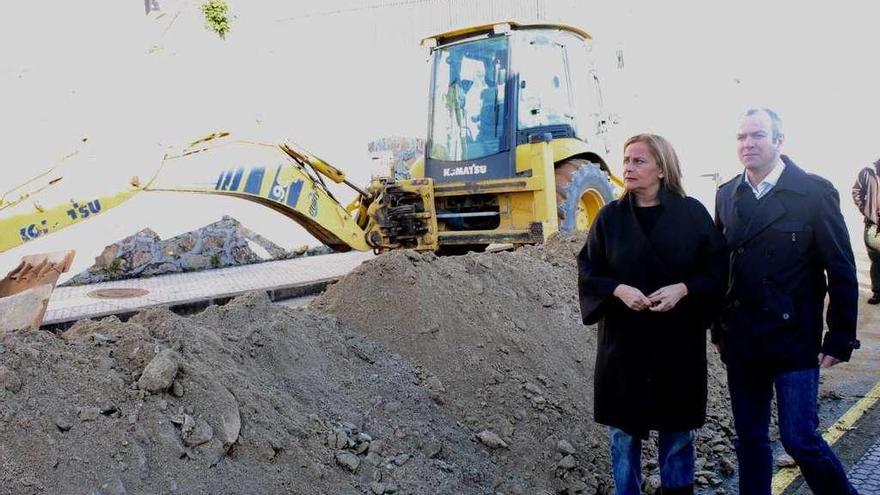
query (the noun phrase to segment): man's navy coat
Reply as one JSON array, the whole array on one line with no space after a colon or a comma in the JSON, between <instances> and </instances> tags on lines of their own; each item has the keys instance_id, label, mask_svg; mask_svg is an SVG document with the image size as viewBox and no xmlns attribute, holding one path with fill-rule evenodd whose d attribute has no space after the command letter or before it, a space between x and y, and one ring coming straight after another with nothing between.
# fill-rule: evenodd
<instances>
[{"instance_id":1,"label":"man's navy coat","mask_svg":"<svg viewBox=\"0 0 880 495\"><path fill-rule=\"evenodd\" d=\"M768 366L779 371L803 369L817 366L817 355L822 352L844 361L849 359L856 342L858 288L854 260L847 230L840 211L838 193L829 181L805 172L783 155L785 167L776 184L758 203L753 215L744 214L746 201L754 201L753 193L740 175L720 187L716 199L716 223L726 237L730 251L730 273L724 307L719 323L713 330L713 340L722 344L723 359ZM822 344L824 298L827 291L829 298L827 321L829 330Z\"/></svg>"}]
</instances>

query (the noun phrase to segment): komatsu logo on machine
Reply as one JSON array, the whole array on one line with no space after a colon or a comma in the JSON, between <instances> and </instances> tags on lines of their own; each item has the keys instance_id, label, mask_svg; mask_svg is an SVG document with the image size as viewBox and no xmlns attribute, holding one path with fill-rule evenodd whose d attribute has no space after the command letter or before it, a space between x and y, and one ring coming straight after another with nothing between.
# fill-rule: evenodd
<instances>
[{"instance_id":1,"label":"komatsu logo on machine","mask_svg":"<svg viewBox=\"0 0 880 495\"><path fill-rule=\"evenodd\" d=\"M446 177L450 176L469 175L486 174L487 170L487 166L485 165L472 164L467 166L444 168L443 171L443 176Z\"/></svg>"}]
</instances>

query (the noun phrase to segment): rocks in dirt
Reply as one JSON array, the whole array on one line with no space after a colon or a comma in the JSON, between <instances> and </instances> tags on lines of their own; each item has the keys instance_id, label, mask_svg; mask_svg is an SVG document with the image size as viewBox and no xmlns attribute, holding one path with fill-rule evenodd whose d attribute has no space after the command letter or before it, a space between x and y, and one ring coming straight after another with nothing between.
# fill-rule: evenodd
<instances>
[{"instance_id":1,"label":"rocks in dirt","mask_svg":"<svg viewBox=\"0 0 880 495\"><path fill-rule=\"evenodd\" d=\"M343 449L348 448L354 445L353 441L345 432L341 430L331 432L328 436L328 445L332 448L339 449Z\"/></svg>"},{"instance_id":2,"label":"rocks in dirt","mask_svg":"<svg viewBox=\"0 0 880 495\"><path fill-rule=\"evenodd\" d=\"M540 396L544 394L543 390L538 386L532 383L528 382L523 385L523 387L525 390L533 395L538 396Z\"/></svg>"},{"instance_id":3,"label":"rocks in dirt","mask_svg":"<svg viewBox=\"0 0 880 495\"><path fill-rule=\"evenodd\" d=\"M138 387L143 390L153 393L163 392L172 386L173 381L178 371L178 357L174 351L170 349L165 349L157 354L149 363L145 368L141 376L138 380Z\"/></svg>"},{"instance_id":4,"label":"rocks in dirt","mask_svg":"<svg viewBox=\"0 0 880 495\"><path fill-rule=\"evenodd\" d=\"M374 441L371 435L360 431L356 425L348 422L342 422L334 429L328 432L326 438L326 443L330 448L338 450L334 455L337 465L348 471L356 472L363 459L371 466L379 466L383 461L381 454L383 446L382 441ZM407 454L401 454L391 459L391 463L397 466L403 465L409 457Z\"/></svg>"},{"instance_id":5,"label":"rocks in dirt","mask_svg":"<svg viewBox=\"0 0 880 495\"><path fill-rule=\"evenodd\" d=\"M227 387L221 385L217 398L218 400L216 413L219 417L220 423L220 430L218 436L222 442L224 447L228 448L234 444L238 439L241 428L241 419L240 412L236 398L232 394Z\"/></svg>"},{"instance_id":6,"label":"rocks in dirt","mask_svg":"<svg viewBox=\"0 0 880 495\"><path fill-rule=\"evenodd\" d=\"M497 434L491 431L485 430L476 435L478 440L484 445L491 449L508 448L508 444Z\"/></svg>"},{"instance_id":7,"label":"rocks in dirt","mask_svg":"<svg viewBox=\"0 0 880 495\"><path fill-rule=\"evenodd\" d=\"M792 468L797 466L797 463L793 457L786 453L783 453L776 458L776 465L781 468Z\"/></svg>"},{"instance_id":8,"label":"rocks in dirt","mask_svg":"<svg viewBox=\"0 0 880 495\"><path fill-rule=\"evenodd\" d=\"M15 371L4 366L0 365L0 388L4 388L10 392L15 393L19 392L22 386L22 382L19 376Z\"/></svg>"},{"instance_id":9,"label":"rocks in dirt","mask_svg":"<svg viewBox=\"0 0 880 495\"><path fill-rule=\"evenodd\" d=\"M719 486L722 482L721 478L717 474L712 471L695 471L695 483L700 486Z\"/></svg>"},{"instance_id":10,"label":"rocks in dirt","mask_svg":"<svg viewBox=\"0 0 880 495\"><path fill-rule=\"evenodd\" d=\"M180 380L174 380L172 386L171 392L173 396L179 398L184 395L184 386Z\"/></svg>"},{"instance_id":11,"label":"rocks in dirt","mask_svg":"<svg viewBox=\"0 0 880 495\"><path fill-rule=\"evenodd\" d=\"M70 430L73 426L73 422L69 415L62 413L57 413L52 419L55 425L61 432L65 432Z\"/></svg>"},{"instance_id":12,"label":"rocks in dirt","mask_svg":"<svg viewBox=\"0 0 880 495\"><path fill-rule=\"evenodd\" d=\"M656 474L645 477L643 484L643 493L650 494L657 494L661 487L661 479L659 474Z\"/></svg>"},{"instance_id":13,"label":"rocks in dirt","mask_svg":"<svg viewBox=\"0 0 880 495\"><path fill-rule=\"evenodd\" d=\"M531 403L534 408L539 410L543 410L545 408L547 401L543 396L538 395L531 397Z\"/></svg>"},{"instance_id":14,"label":"rocks in dirt","mask_svg":"<svg viewBox=\"0 0 880 495\"><path fill-rule=\"evenodd\" d=\"M184 442L187 446L192 447L198 446L209 442L214 436L213 428L202 418L195 419L188 415L184 415L183 422L181 426L181 435Z\"/></svg>"},{"instance_id":15,"label":"rocks in dirt","mask_svg":"<svg viewBox=\"0 0 880 495\"><path fill-rule=\"evenodd\" d=\"M356 454L349 452L342 451L336 453L335 456L336 463L343 468L350 472L356 472L361 462L360 458Z\"/></svg>"},{"instance_id":16,"label":"rocks in dirt","mask_svg":"<svg viewBox=\"0 0 880 495\"><path fill-rule=\"evenodd\" d=\"M565 455L571 455L576 453L576 451L570 442L564 439L559 441L557 444L557 450Z\"/></svg>"},{"instance_id":17,"label":"rocks in dirt","mask_svg":"<svg viewBox=\"0 0 880 495\"><path fill-rule=\"evenodd\" d=\"M89 495L127 495L128 492L123 481L118 478L116 478L103 484L97 489L89 493Z\"/></svg>"},{"instance_id":18,"label":"rocks in dirt","mask_svg":"<svg viewBox=\"0 0 880 495\"><path fill-rule=\"evenodd\" d=\"M721 473L728 476L733 474L736 470L736 466L730 458L725 456L720 457L719 465Z\"/></svg>"},{"instance_id":19,"label":"rocks in dirt","mask_svg":"<svg viewBox=\"0 0 880 495\"><path fill-rule=\"evenodd\" d=\"M557 465L558 468L564 470L568 471L574 469L578 463L572 455L566 455L561 459Z\"/></svg>"},{"instance_id":20,"label":"rocks in dirt","mask_svg":"<svg viewBox=\"0 0 880 495\"><path fill-rule=\"evenodd\" d=\"M389 495L396 494L400 491L397 485L393 483L371 482L369 486L370 488L370 493L374 495Z\"/></svg>"},{"instance_id":21,"label":"rocks in dirt","mask_svg":"<svg viewBox=\"0 0 880 495\"><path fill-rule=\"evenodd\" d=\"M80 407L77 412L80 420L84 422L90 421L94 421L100 416L101 412L99 408L95 407Z\"/></svg>"}]
</instances>

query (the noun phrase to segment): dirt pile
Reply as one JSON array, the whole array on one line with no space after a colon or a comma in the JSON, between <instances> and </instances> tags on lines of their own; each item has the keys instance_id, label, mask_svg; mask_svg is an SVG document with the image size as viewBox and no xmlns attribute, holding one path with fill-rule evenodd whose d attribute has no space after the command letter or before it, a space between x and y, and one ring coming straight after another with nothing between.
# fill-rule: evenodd
<instances>
[{"instance_id":1,"label":"dirt pile","mask_svg":"<svg viewBox=\"0 0 880 495\"><path fill-rule=\"evenodd\" d=\"M165 311L147 311L124 323L112 318L99 322L81 321L58 338L46 332L7 335L0 350L0 494L300 494L405 493L490 494L497 471L469 433L432 401L419 372L396 354L356 334L349 325L309 309L294 310L273 305L265 297L253 295L186 319Z\"/></svg>"},{"instance_id":2,"label":"dirt pile","mask_svg":"<svg viewBox=\"0 0 880 495\"><path fill-rule=\"evenodd\" d=\"M592 375L596 329L582 326L577 305L574 257L584 237L563 235L544 246L499 253L444 258L404 251L380 256L360 266L304 310L273 305L262 295L249 295L187 318L162 310L145 311L129 320L81 321L59 336L44 332L7 334L0 345L0 495L11 494L355 494L611 494L607 431L592 422ZM710 420L699 436L698 479L707 491L733 468L722 369L713 353L710 359ZM645 458L649 487L658 484L654 443Z\"/></svg>"},{"instance_id":3,"label":"dirt pile","mask_svg":"<svg viewBox=\"0 0 880 495\"><path fill-rule=\"evenodd\" d=\"M498 490L503 493L611 493L607 429L593 422L592 393L596 330L582 325L576 295L576 253L584 243L584 235L561 235L549 240L545 246L524 248L513 252L446 257L398 251L362 264L315 301L314 306L354 325L371 338L381 341L429 375L433 397L471 433L487 431L497 434L506 446L486 452L504 473L520 473L525 480L501 479ZM703 487L720 486L723 476L733 472L732 434L723 368L714 350L710 349L708 422L698 435L698 481ZM649 444L645 475L657 474L655 442ZM655 475L648 484L660 484Z\"/></svg>"}]
</instances>

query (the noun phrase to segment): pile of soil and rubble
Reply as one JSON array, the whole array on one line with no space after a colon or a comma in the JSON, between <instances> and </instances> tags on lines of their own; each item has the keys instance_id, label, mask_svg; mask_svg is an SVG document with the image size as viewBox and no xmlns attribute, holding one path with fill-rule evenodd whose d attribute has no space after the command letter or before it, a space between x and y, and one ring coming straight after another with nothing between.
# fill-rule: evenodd
<instances>
[{"instance_id":1,"label":"pile of soil and rubble","mask_svg":"<svg viewBox=\"0 0 880 495\"><path fill-rule=\"evenodd\" d=\"M429 385L435 398L471 432L491 431L499 435L506 446L489 453L503 473L520 473L525 481L501 479L500 493L608 493L611 486L607 429L592 422L593 370L597 335L594 327L585 327L581 322L576 289L576 255L584 241L584 235L566 235L551 239L547 245L491 254L472 254L452 258L412 252L395 252L363 264L320 297L312 305L356 326L369 337L381 341L433 377ZM698 482L705 487L718 486L734 468L731 440L732 429L723 368L714 350L710 348L708 420L698 437ZM657 474L655 443L650 444L645 461L648 475ZM648 484L660 484L655 475Z\"/></svg>"},{"instance_id":2,"label":"pile of soil and rubble","mask_svg":"<svg viewBox=\"0 0 880 495\"><path fill-rule=\"evenodd\" d=\"M297 493L309 494L380 493L491 493L496 470L467 431L431 400L420 374L400 356L355 333L350 326L312 310L285 308L271 304L265 296L251 295L186 319L161 309L142 313L124 323L112 318L97 322L81 321L58 337L48 333L10 334L3 341L0 377L0 493L118 494L122 493L241 494Z\"/></svg>"},{"instance_id":3,"label":"pile of soil and rubble","mask_svg":"<svg viewBox=\"0 0 880 495\"><path fill-rule=\"evenodd\" d=\"M0 494L260 493L329 494L500 494L611 493L607 432L592 421L592 372L596 341L595 328L582 326L577 305L574 256L584 237L566 235L541 246L506 252L443 258L406 251L380 256L360 266L304 310L273 305L262 295L249 295L188 318L152 309L123 322L114 318L80 322L58 336L46 332L6 334L0 346ZM722 370L714 353L710 355L710 418L698 437L698 479L708 490L733 470L729 418ZM653 442L645 459L650 486L658 484Z\"/></svg>"}]
</instances>

